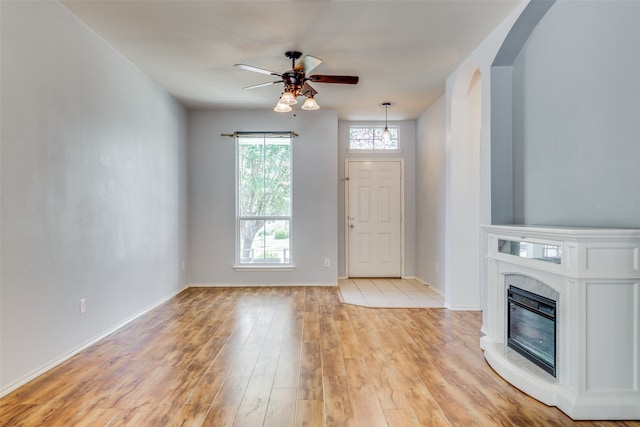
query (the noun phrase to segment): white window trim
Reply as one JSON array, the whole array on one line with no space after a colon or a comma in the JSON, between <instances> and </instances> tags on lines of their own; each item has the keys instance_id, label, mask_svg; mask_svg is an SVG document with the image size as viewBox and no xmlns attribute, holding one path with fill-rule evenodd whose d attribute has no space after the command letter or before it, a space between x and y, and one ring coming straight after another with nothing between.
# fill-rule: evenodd
<instances>
[{"instance_id":1,"label":"white window trim","mask_svg":"<svg viewBox=\"0 0 640 427\"><path fill-rule=\"evenodd\" d=\"M236 171L235 175L236 203L235 225L236 229L235 234L235 262L232 268L236 271L250 271L254 272L277 271L291 271L295 270L295 265L291 254L289 258L289 263L281 263L275 264L255 262L243 264L239 262L239 251L240 237L239 235L240 223L245 217L239 215L239 201L238 197L239 185L239 170L238 166L239 156L239 145L235 137L234 139L235 149L235 167ZM291 198L293 195L293 138L298 135L292 132L289 143L291 148L290 153L291 158L290 162L291 168ZM293 223L293 202L292 202L290 215L285 217L280 217L283 219L288 219L291 227ZM290 253L293 254L293 241L291 238L291 229L289 229L290 243Z\"/></svg>"}]
</instances>

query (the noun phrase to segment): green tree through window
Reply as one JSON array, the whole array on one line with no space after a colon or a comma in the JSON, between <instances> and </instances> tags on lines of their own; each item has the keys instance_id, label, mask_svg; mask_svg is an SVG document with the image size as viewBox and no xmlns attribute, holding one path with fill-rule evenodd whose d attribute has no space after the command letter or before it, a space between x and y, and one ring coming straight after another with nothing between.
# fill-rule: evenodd
<instances>
[{"instance_id":1,"label":"green tree through window","mask_svg":"<svg viewBox=\"0 0 640 427\"><path fill-rule=\"evenodd\" d=\"M239 264L271 263L286 264L291 263L290 231L291 215L291 133L284 134L255 134L237 137L237 174L238 178L237 195Z\"/></svg>"}]
</instances>

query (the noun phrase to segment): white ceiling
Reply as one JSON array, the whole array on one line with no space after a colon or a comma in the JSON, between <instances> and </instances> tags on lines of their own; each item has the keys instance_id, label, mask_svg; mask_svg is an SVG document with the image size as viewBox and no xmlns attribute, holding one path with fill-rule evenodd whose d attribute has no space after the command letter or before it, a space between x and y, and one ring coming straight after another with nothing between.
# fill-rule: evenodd
<instances>
[{"instance_id":1,"label":"white ceiling","mask_svg":"<svg viewBox=\"0 0 640 427\"><path fill-rule=\"evenodd\" d=\"M341 120L380 120L385 117L381 102L390 101L389 120L413 120L444 93L445 80L461 62L518 4L520 0L307 1L174 0L164 1L134 0L62 0L63 4L118 51L191 109L272 109L284 87L279 84L248 90L242 87L279 79L233 67L238 62L281 73L291 68L291 62L283 55L286 50L297 50L324 60L311 74L359 75L361 81L356 85L313 83L321 108L337 110Z\"/></svg>"}]
</instances>

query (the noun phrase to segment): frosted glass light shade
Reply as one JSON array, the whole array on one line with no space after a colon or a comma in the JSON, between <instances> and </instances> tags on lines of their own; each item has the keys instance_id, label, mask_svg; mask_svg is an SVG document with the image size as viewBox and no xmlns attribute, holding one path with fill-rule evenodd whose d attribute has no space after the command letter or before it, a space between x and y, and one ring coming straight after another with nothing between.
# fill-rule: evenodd
<instances>
[{"instance_id":1,"label":"frosted glass light shade","mask_svg":"<svg viewBox=\"0 0 640 427\"><path fill-rule=\"evenodd\" d=\"M391 140L391 134L388 128L388 127L385 126L385 128L382 134L382 140L386 143L390 142Z\"/></svg>"},{"instance_id":2,"label":"frosted glass light shade","mask_svg":"<svg viewBox=\"0 0 640 427\"><path fill-rule=\"evenodd\" d=\"M282 94L282 95L279 101L279 103L289 105L293 105L297 104L297 100L291 91L287 91Z\"/></svg>"},{"instance_id":3,"label":"frosted glass light shade","mask_svg":"<svg viewBox=\"0 0 640 427\"><path fill-rule=\"evenodd\" d=\"M278 103L274 109L274 111L279 112L288 112L292 111L292 107L290 105L279 102Z\"/></svg>"},{"instance_id":4,"label":"frosted glass light shade","mask_svg":"<svg viewBox=\"0 0 640 427\"><path fill-rule=\"evenodd\" d=\"M307 97L304 103L301 108L304 110L316 110L320 108L320 107L316 101L313 97L309 96L310 97Z\"/></svg>"}]
</instances>

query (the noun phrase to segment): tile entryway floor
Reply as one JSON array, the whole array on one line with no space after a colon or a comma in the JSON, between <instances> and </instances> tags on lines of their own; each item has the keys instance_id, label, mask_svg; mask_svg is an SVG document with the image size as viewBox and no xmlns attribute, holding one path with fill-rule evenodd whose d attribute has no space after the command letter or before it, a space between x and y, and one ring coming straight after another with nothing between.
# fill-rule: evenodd
<instances>
[{"instance_id":1,"label":"tile entryway floor","mask_svg":"<svg viewBox=\"0 0 640 427\"><path fill-rule=\"evenodd\" d=\"M339 287L342 298L345 303L369 307L384 308L444 308L444 297L429 287L413 279L355 279L339 279Z\"/></svg>"}]
</instances>

